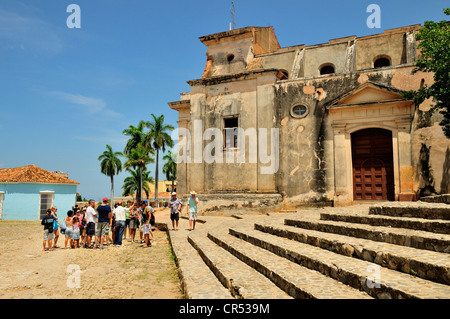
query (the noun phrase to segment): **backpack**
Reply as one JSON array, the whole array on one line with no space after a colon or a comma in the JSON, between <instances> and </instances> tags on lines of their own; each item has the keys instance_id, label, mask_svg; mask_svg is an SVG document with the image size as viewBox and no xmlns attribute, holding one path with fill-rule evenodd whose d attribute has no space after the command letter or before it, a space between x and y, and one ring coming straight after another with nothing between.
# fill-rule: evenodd
<instances>
[{"instance_id":1,"label":"backpack","mask_svg":"<svg viewBox=\"0 0 450 319\"><path fill-rule=\"evenodd\" d=\"M44 230L48 230L49 233L53 233L54 226L53 228L54 222L54 218L48 215L46 215L43 219L41 223L43 226L44 224Z\"/></svg>"}]
</instances>

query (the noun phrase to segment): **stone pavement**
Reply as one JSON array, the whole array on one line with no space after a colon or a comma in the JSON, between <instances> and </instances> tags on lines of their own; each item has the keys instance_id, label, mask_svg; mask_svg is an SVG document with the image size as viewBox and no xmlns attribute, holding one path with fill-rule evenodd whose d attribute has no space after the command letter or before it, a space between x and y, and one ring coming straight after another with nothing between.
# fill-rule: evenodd
<instances>
[{"instance_id":1,"label":"stone pavement","mask_svg":"<svg viewBox=\"0 0 450 319\"><path fill-rule=\"evenodd\" d=\"M157 216L157 221L166 225L186 299L290 299L294 298L337 299L377 299L397 298L450 299L450 232L447 215L450 210L450 205L420 203L384 205L397 207L387 210L386 216L379 205L357 205L341 208L313 208L294 211L259 214L249 213L230 216L199 216L195 231L188 231L189 223L185 216L180 219L179 230L173 230L168 214Z\"/></svg>"}]
</instances>

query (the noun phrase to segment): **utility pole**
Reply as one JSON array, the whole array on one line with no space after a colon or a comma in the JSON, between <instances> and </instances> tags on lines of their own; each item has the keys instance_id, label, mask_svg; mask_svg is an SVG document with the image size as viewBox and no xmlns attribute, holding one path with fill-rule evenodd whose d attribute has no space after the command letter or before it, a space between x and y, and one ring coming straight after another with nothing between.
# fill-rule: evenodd
<instances>
[{"instance_id":1,"label":"utility pole","mask_svg":"<svg viewBox=\"0 0 450 319\"><path fill-rule=\"evenodd\" d=\"M234 0L233 2L232 0L231 5L230 11L231 13L232 22L230 22L230 30L235 29L236 29L235 18L234 19L235 15L235 11Z\"/></svg>"}]
</instances>

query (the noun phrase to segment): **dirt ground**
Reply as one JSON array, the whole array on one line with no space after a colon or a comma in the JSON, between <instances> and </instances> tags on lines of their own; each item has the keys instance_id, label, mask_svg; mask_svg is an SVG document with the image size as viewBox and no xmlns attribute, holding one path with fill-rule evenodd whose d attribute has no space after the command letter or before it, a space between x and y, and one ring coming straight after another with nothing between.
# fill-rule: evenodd
<instances>
[{"instance_id":1,"label":"dirt ground","mask_svg":"<svg viewBox=\"0 0 450 319\"><path fill-rule=\"evenodd\" d=\"M123 241L124 247L118 247L111 245L106 249L64 249L65 236L61 234L56 245L60 246L53 251L43 251L43 228L39 221L0 221L0 299L107 299L176 299L183 298L175 264L170 248L167 232L154 229L155 240L151 242L153 247L145 248L138 242ZM156 212L156 221L161 222L166 215L166 211ZM135 239L139 239L139 231L137 230Z\"/></svg>"}]
</instances>

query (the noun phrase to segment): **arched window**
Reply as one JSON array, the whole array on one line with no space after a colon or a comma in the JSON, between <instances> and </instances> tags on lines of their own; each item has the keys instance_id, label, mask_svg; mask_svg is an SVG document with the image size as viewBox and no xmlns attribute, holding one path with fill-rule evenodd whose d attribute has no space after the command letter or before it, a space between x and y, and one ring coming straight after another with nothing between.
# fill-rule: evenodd
<instances>
[{"instance_id":1,"label":"arched window","mask_svg":"<svg viewBox=\"0 0 450 319\"><path fill-rule=\"evenodd\" d=\"M335 73L335 69L333 65L331 64L327 64L320 67L320 75L333 74Z\"/></svg>"},{"instance_id":2,"label":"arched window","mask_svg":"<svg viewBox=\"0 0 450 319\"><path fill-rule=\"evenodd\" d=\"M374 68L379 68L386 67L391 65L390 59L387 57L378 57L374 62Z\"/></svg>"}]
</instances>

